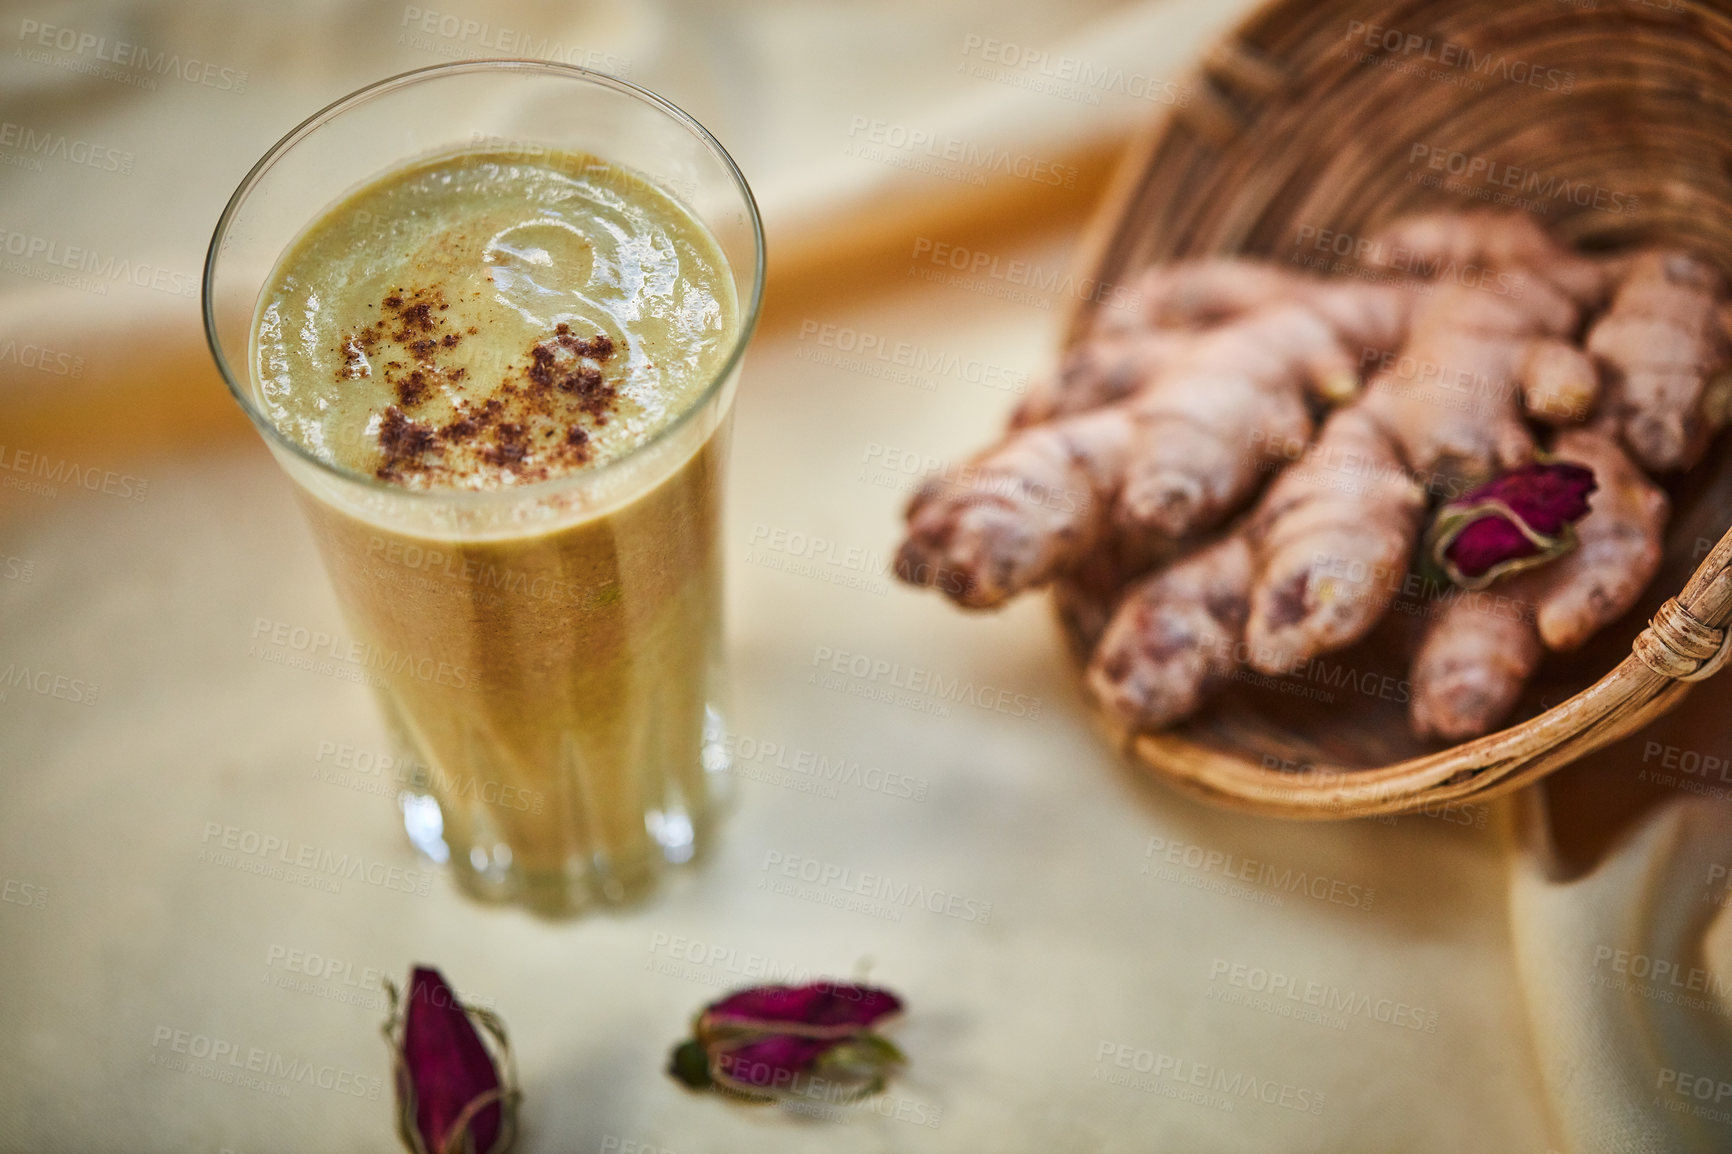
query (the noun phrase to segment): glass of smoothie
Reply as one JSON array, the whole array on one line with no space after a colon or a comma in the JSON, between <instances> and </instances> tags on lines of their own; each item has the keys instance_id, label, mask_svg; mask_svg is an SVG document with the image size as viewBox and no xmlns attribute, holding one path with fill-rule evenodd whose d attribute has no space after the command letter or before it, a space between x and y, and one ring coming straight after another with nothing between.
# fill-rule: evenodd
<instances>
[{"instance_id":1,"label":"glass of smoothie","mask_svg":"<svg viewBox=\"0 0 1732 1154\"><path fill-rule=\"evenodd\" d=\"M473 895L558 915L644 895L666 865L701 853L714 818L707 780L719 753L721 651L719 522L732 397L761 296L764 242L755 203L739 170L707 130L666 100L612 77L558 64L501 59L441 65L393 77L337 101L295 128L252 168L220 217L204 273L204 318L211 349L229 387L293 482L351 632L331 653L374 686L409 771L399 798L410 837Z\"/></svg>"}]
</instances>

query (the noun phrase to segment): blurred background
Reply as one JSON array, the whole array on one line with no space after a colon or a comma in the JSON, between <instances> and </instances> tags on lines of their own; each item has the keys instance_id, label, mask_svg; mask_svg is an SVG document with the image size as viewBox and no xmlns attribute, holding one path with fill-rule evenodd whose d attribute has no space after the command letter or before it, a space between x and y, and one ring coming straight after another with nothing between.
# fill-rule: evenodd
<instances>
[{"instance_id":1,"label":"blurred background","mask_svg":"<svg viewBox=\"0 0 1732 1154\"><path fill-rule=\"evenodd\" d=\"M1049 228L1089 204L1116 142L1174 98L1170 86L1207 30L1229 17L1231 6L974 4L529 3L437 7L386 3L212 4L103 2L10 5L1 75L8 119L0 169L9 231L83 250L101 270L122 259L151 270L68 285L63 253L14 252L3 289L7 318L32 333L112 333L117 339L82 348L84 388L118 387L116 365L136 383L161 361L163 378L149 383L155 414L132 414L125 443L169 416L159 405L166 393L192 393L174 423L233 420L225 406L203 412L211 390L187 388L204 369L195 350L196 282L214 219L239 179L270 144L315 109L380 76L461 58L533 54L612 72L665 94L713 129L748 173L769 223L778 286L792 294L796 278L816 272L854 284L861 258L882 246L901 249L909 228L925 222L975 227L988 206L1017 213L1029 229ZM912 170L953 138L984 148L1007 145L1077 165L1056 188L1011 175L955 169L936 176ZM1070 56L1142 78L1137 95L1043 78L1028 65L1035 54ZM31 410L66 398L67 388L7 365L7 406ZM1058 97L1029 90L1030 81L1071 89ZM168 371L168 342L190 357Z\"/></svg>"}]
</instances>

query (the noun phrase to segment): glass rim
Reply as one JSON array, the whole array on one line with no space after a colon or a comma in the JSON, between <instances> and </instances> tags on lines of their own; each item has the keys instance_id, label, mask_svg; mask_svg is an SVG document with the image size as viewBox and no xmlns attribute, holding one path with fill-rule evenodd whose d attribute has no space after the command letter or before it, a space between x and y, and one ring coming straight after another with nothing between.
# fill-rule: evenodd
<instances>
[{"instance_id":1,"label":"glass rim","mask_svg":"<svg viewBox=\"0 0 1732 1154\"><path fill-rule=\"evenodd\" d=\"M469 504L484 504L588 486L639 460L647 451L662 445L708 407L738 369L760 313L765 281L765 243L762 219L754 195L736 162L711 132L685 110L651 90L609 74L561 62L505 57L446 62L401 72L358 88L318 109L283 135L254 163L225 204L207 250L201 282L201 311L207 346L231 395L269 444L343 481L404 500ZM602 465L528 483L490 489L415 489L374 478L320 457L286 434L259 407L251 394L252 366L246 366L244 386L224 352L215 317L213 283L223 240L242 203L280 157L334 117L374 97L424 81L470 72L536 73L595 83L647 103L688 130L721 164L745 204L752 234L754 266L749 300L744 301L732 347L702 391L680 414L642 443Z\"/></svg>"}]
</instances>

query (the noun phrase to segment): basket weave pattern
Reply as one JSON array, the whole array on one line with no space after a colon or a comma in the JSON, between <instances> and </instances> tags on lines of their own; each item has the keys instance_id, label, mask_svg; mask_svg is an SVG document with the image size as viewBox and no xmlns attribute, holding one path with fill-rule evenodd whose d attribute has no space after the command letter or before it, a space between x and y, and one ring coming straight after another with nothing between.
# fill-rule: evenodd
<instances>
[{"instance_id":1,"label":"basket weave pattern","mask_svg":"<svg viewBox=\"0 0 1732 1154\"><path fill-rule=\"evenodd\" d=\"M1657 241L1691 247L1732 275L1732 0L1425 0L1392 4L1279 0L1261 9L1206 58L1192 82L1194 100L1159 124L1129 153L1085 246L1083 270L1103 284L1127 284L1150 263L1232 252L1286 261L1318 255L1314 240L1326 231L1350 246L1401 215L1430 208L1514 207L1535 213L1557 237L1592 252ZM1674 504L1664 563L1643 605L1576 654L1548 660L1505 731L1445 749L1408 734L1402 701L1405 656L1376 638L1342 656L1355 688L1329 705L1300 704L1266 687L1232 689L1218 705L1180 727L1159 734L1115 734L1135 760L1179 787L1224 805L1286 817L1337 818L1410 811L1511 790L1636 730L1720 668L1732 646L1732 452L1723 438L1691 475L1666 479ZM1077 342L1099 304L1088 302L1070 318L1066 344ZM1075 647L1086 648L1082 625L1060 612Z\"/></svg>"}]
</instances>

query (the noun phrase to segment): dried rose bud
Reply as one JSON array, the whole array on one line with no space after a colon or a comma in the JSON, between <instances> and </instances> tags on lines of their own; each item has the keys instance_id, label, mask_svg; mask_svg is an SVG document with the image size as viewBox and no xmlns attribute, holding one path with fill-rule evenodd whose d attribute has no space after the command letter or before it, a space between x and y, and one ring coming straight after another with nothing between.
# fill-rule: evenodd
<instances>
[{"instance_id":1,"label":"dried rose bud","mask_svg":"<svg viewBox=\"0 0 1732 1154\"><path fill-rule=\"evenodd\" d=\"M1441 507L1433 521L1427 553L1457 586L1480 590L1505 574L1543 564L1575 547L1574 524L1589 511L1588 496L1598 488L1591 468L1565 462L1535 462L1515 468Z\"/></svg>"},{"instance_id":2,"label":"dried rose bud","mask_svg":"<svg viewBox=\"0 0 1732 1154\"><path fill-rule=\"evenodd\" d=\"M715 1086L755 1101L808 1096L820 1085L823 1094L850 1101L882 1090L889 1069L907 1060L894 1045L871 1031L875 1024L901 1010L900 998L886 990L855 984L823 982L800 986L763 986L735 992L706 1007L694 1022L694 1037L674 1049L668 1073L694 1090Z\"/></svg>"},{"instance_id":3,"label":"dried rose bud","mask_svg":"<svg viewBox=\"0 0 1732 1154\"><path fill-rule=\"evenodd\" d=\"M463 1005L437 969L416 966L412 972L405 1006L400 1007L395 986L385 982L391 1005L384 1031L394 1058L400 1137L413 1154L505 1154L515 1137L515 1116L519 1097L507 1036L500 1018L487 1011ZM489 1048L476 1028L477 1024L493 1039Z\"/></svg>"},{"instance_id":4,"label":"dried rose bud","mask_svg":"<svg viewBox=\"0 0 1732 1154\"><path fill-rule=\"evenodd\" d=\"M728 1026L820 1036L844 1036L870 1027L873 1023L902 1009L900 1000L889 991L861 985L822 982L803 986L766 986L737 991L710 1005L703 1013L704 1019L714 1026Z\"/></svg>"}]
</instances>

